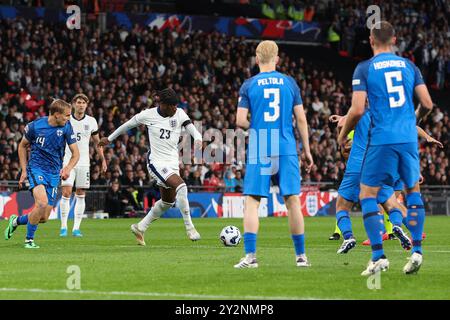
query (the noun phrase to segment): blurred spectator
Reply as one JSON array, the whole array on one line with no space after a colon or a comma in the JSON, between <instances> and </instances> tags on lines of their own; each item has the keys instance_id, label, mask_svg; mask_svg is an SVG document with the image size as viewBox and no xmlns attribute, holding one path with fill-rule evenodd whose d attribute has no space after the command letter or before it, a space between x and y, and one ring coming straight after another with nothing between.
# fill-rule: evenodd
<instances>
[{"instance_id":1,"label":"blurred spectator","mask_svg":"<svg viewBox=\"0 0 450 320\"><path fill-rule=\"evenodd\" d=\"M184 31L160 32L156 29L135 27L130 30L112 26L108 33L101 33L88 24L83 24L82 29L75 34L63 28L57 32L56 26L42 21L17 19L0 21L0 36L2 47L0 54L0 79L8 79L7 91L0 93L0 172L2 179L14 179L11 168L18 168L17 145L23 136L25 123L48 113L46 108L51 96L68 100L77 92L83 92L91 99L86 112L98 120L100 137L107 136L122 123L153 104L152 94L163 87L172 86L179 95L182 106L192 119L201 121L203 132L211 128L219 128L225 137L226 128L234 128L239 88L255 71L254 44L218 33L193 32L188 34ZM337 129L327 121L330 114L345 114L351 103L351 84L340 81L331 65L317 66L297 56L289 56L281 51L279 70L292 76L300 87L309 127L311 148L316 165L309 174L302 172L303 181L336 183L342 176L345 165L336 143ZM93 156L91 183L107 185L116 179L122 183L141 186L148 183L146 167L148 140L146 128L141 126L118 138L112 146L104 149L109 171L101 175L98 157ZM435 109L422 125L427 132L444 144L443 151L420 140L422 171L426 174L425 183L441 183L449 178L449 123L448 105ZM421 48L420 64L427 67L428 79L436 79L438 67L432 67L440 52L437 48L442 46L444 56L449 40L440 37L447 26L446 15L436 14L437 22L428 22L437 33L419 32L427 42L409 39L399 23L399 52L412 51L419 58L417 48ZM207 190L225 189L229 174L224 181L220 177L228 167L218 163L191 166L180 173L189 186L206 186ZM337 1L336 12L344 12L353 17L353 23L359 25L364 16L359 7L351 6L344 1ZM235 191L242 191L242 176L246 167L235 168L241 164L233 154L229 162L236 181ZM226 140L223 147L217 142L213 155L229 154L230 143ZM335 21L337 30L349 20L338 16ZM143 195L138 186L133 188L138 191L137 202L142 203ZM430 15L426 7L418 11ZM435 3L429 3L428 8L435 8ZM301 142L296 150L301 151ZM428 44L431 38L436 42ZM430 164L436 164L432 171Z\"/></svg>"},{"instance_id":2,"label":"blurred spectator","mask_svg":"<svg viewBox=\"0 0 450 320\"><path fill-rule=\"evenodd\" d=\"M235 192L243 192L243 180L241 171L237 171L236 173L235 180L236 181L235 188Z\"/></svg>"},{"instance_id":3,"label":"blurred spectator","mask_svg":"<svg viewBox=\"0 0 450 320\"><path fill-rule=\"evenodd\" d=\"M225 186L225 191L228 192L236 192L236 180L234 175L232 171L231 170L227 170L225 176L224 180Z\"/></svg>"}]
</instances>

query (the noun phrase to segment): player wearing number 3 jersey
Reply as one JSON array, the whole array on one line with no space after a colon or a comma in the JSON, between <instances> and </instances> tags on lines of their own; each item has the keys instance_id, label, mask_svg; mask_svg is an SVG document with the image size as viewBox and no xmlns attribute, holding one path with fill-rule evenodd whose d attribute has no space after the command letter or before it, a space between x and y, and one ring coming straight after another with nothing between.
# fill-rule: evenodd
<instances>
[{"instance_id":1,"label":"player wearing number 3 jersey","mask_svg":"<svg viewBox=\"0 0 450 320\"><path fill-rule=\"evenodd\" d=\"M297 266L309 266L304 247L304 223L300 208L299 194L300 190L300 170L293 124L293 114L296 117L308 166L305 170L309 171L313 163L309 147L308 131L299 88L293 78L276 71L276 65L279 59L277 45L272 41L262 41L256 49L256 61L260 69L260 73L244 82L240 90L237 115L237 126L249 130L249 146L247 152L246 171L244 181L245 206L244 219L244 244L246 256L234 268L254 268L258 266L256 259L256 240L259 223L257 213L261 197L268 197L272 175L277 175L281 194L284 198L287 206L291 233L295 248ZM250 123L247 119L249 111L251 116Z\"/></svg>"}]
</instances>

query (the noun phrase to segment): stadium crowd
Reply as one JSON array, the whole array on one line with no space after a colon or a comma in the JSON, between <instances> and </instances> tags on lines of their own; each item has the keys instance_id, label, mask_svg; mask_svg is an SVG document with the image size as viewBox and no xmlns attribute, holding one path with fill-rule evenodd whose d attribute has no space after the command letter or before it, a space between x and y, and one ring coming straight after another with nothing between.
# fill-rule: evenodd
<instances>
[{"instance_id":1,"label":"stadium crowd","mask_svg":"<svg viewBox=\"0 0 450 320\"><path fill-rule=\"evenodd\" d=\"M327 16L332 22L332 29L340 35L340 49L351 56L363 53L357 48L367 36L366 17L366 10L371 5L379 5L381 10L381 17L396 26L397 45L393 48L397 54L408 58L414 62L420 69L428 84L439 90L450 87L450 31L448 19L450 12L450 3L446 1L423 1L389 0L378 1L368 0L355 1L343 0L337 0L328 2Z\"/></svg>"},{"instance_id":2,"label":"stadium crowd","mask_svg":"<svg viewBox=\"0 0 450 320\"><path fill-rule=\"evenodd\" d=\"M19 167L17 149L26 123L47 114L46 107L53 96L69 101L74 94L82 91L91 99L87 111L98 120L100 136L106 136L128 119L154 103L154 91L170 85L179 93L180 104L194 121L201 122L203 132L210 128L225 130L235 128L235 116L239 89L244 80L258 71L254 59L254 44L220 34L169 32L160 33L155 29L143 29L136 27L130 31L116 27L103 34L87 25L79 31L72 31L39 21L18 19L13 21L0 20L0 170L0 180L16 180ZM332 114L344 114L350 106L351 90L349 84L339 81L332 71L321 70L301 58L289 57L281 51L279 71L292 75L300 87L310 129L311 148L315 162L312 172L303 175L303 182L339 182L346 166L336 145L337 130L327 119ZM148 140L145 128L141 127L117 139L112 147L104 150L109 168L105 175L100 171L99 159L92 147L91 185L108 185L117 180L123 185L145 185L149 183L146 162ZM436 108L423 125L426 131L444 143L445 149L440 150L421 141L421 165L426 184L449 184L449 122L448 106ZM246 167L234 157L229 164L220 163L181 165L181 175L193 191L197 187L213 190L241 191ZM230 153L229 141L222 146L215 141L214 154Z\"/></svg>"}]
</instances>

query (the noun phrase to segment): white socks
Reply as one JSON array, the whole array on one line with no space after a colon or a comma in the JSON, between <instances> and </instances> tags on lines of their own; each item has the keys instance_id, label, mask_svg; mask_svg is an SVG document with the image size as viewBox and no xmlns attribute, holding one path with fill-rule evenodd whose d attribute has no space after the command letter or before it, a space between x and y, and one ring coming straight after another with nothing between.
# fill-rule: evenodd
<instances>
[{"instance_id":1,"label":"white socks","mask_svg":"<svg viewBox=\"0 0 450 320\"><path fill-rule=\"evenodd\" d=\"M83 215L84 215L85 209L85 195L76 195L76 202L74 210L74 223L73 230L79 230Z\"/></svg>"},{"instance_id":2,"label":"white socks","mask_svg":"<svg viewBox=\"0 0 450 320\"><path fill-rule=\"evenodd\" d=\"M152 222L160 218L169 208L173 206L173 203L169 203L165 202L160 199L155 204L144 218L138 223L138 227L140 231L145 232L148 228Z\"/></svg>"},{"instance_id":3,"label":"white socks","mask_svg":"<svg viewBox=\"0 0 450 320\"><path fill-rule=\"evenodd\" d=\"M67 197L62 196L60 203L60 207L61 225L61 229L67 229L67 224L70 208L70 198L65 198Z\"/></svg>"},{"instance_id":4,"label":"white socks","mask_svg":"<svg viewBox=\"0 0 450 320\"><path fill-rule=\"evenodd\" d=\"M188 198L188 193L186 184L182 183L184 184L179 185L176 190L177 194L176 195L177 204L182 214L182 215L186 229L189 230L194 228L194 226L191 219L190 212L190 208Z\"/></svg>"}]
</instances>

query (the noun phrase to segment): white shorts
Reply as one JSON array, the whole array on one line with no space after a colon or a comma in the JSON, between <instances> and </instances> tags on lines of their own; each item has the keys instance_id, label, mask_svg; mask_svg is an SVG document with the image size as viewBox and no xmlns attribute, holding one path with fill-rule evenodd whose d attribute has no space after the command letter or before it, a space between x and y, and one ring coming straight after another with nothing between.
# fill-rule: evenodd
<instances>
[{"instance_id":1,"label":"white shorts","mask_svg":"<svg viewBox=\"0 0 450 320\"><path fill-rule=\"evenodd\" d=\"M174 174L180 175L179 174L179 167L178 165L163 163L152 163L148 162L147 167L151 177L157 181L157 185L163 187L167 189L170 188L166 183L167 179Z\"/></svg>"},{"instance_id":2,"label":"white shorts","mask_svg":"<svg viewBox=\"0 0 450 320\"><path fill-rule=\"evenodd\" d=\"M75 186L76 188L85 189L89 189L90 187L90 167L88 166L83 166L79 167L76 167L70 171L69 179L63 180L62 179L61 186L69 186L73 187L75 181Z\"/></svg>"}]
</instances>

